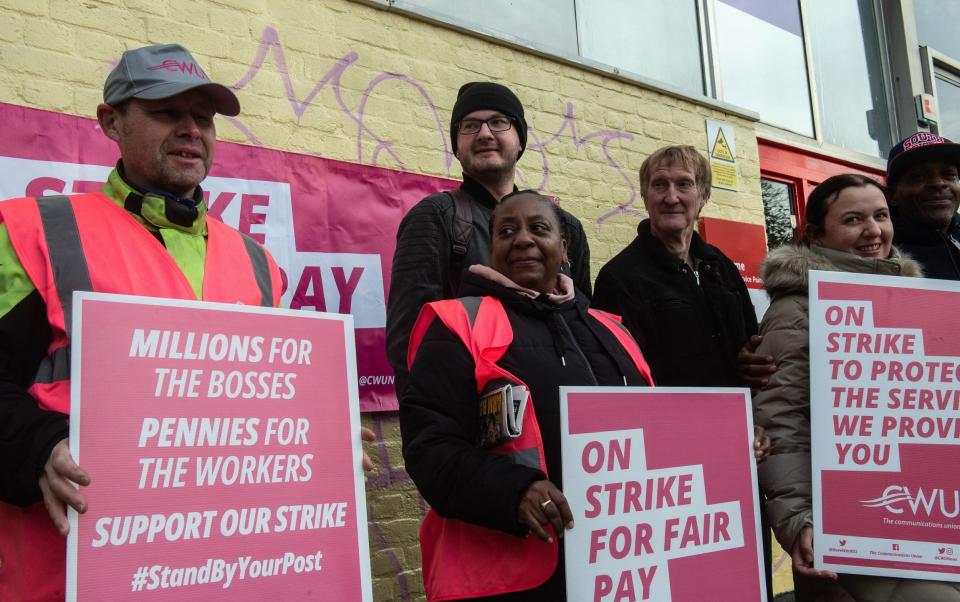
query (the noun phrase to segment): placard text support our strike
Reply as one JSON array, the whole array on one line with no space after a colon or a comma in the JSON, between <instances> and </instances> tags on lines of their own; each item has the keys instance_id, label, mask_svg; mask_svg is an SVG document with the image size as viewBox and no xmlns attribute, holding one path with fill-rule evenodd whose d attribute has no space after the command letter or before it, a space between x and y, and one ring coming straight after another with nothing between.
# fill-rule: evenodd
<instances>
[{"instance_id":1,"label":"placard text support our strike","mask_svg":"<svg viewBox=\"0 0 960 602\"><path fill-rule=\"evenodd\" d=\"M139 489L175 488L299 482L310 481L316 456L309 452L311 422L305 417L212 417L146 416L140 425L138 447L144 454L138 459L140 467ZM154 398L178 398L284 400L295 397L297 373L282 371L283 366L310 366L313 343L306 339L136 328L130 337L129 357L154 362L162 360L169 365L155 367ZM104 516L97 521L91 547L97 547L267 533L278 533L346 526L347 501L220 509L196 509L182 512ZM274 446L290 449L292 453L259 454L211 453L210 449ZM247 369L202 369L176 366L177 362L193 360L248 365ZM149 450L166 448L193 450L189 455L156 457Z\"/></svg>"}]
</instances>

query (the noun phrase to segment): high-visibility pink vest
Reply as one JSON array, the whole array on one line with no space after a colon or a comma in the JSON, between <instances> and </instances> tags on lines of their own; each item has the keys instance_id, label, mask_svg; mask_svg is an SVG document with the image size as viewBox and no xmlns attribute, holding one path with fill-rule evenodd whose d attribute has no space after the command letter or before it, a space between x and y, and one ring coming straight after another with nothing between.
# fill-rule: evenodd
<instances>
[{"instance_id":1,"label":"high-visibility pink vest","mask_svg":"<svg viewBox=\"0 0 960 602\"><path fill-rule=\"evenodd\" d=\"M430 509L420 529L423 580L428 600L433 602L490 596L533 589L547 581L555 571L558 557L558 545L555 532L553 543L547 544L534 537L523 538L454 519L444 519ZM491 380L503 379L518 384L525 383L495 363L506 353L513 339L512 327L500 301L493 297L471 297L425 304L411 333L407 366L412 367L418 349L430 325L437 318L462 340L474 359L478 395ZM537 468L547 475L541 435L533 406L529 405L523 419L521 436L507 441L489 451L513 456L518 463ZM648 384L652 384L649 368L635 342L616 316L592 309L587 312L614 334Z\"/></svg>"},{"instance_id":2,"label":"high-visibility pink vest","mask_svg":"<svg viewBox=\"0 0 960 602\"><path fill-rule=\"evenodd\" d=\"M42 408L70 414L69 354L72 311L72 294L75 290L193 300L197 300L193 287L167 250L133 215L99 192L69 196L15 199L0 203L0 221L6 225L12 247L31 281L44 300L52 336L47 354L29 390ZM25 508L0 503L0 600L63 600L65 584L65 539L56 531L42 503ZM279 268L261 245L215 219L206 219L208 232L202 287L202 300L273 307L278 304L282 290Z\"/></svg>"}]
</instances>

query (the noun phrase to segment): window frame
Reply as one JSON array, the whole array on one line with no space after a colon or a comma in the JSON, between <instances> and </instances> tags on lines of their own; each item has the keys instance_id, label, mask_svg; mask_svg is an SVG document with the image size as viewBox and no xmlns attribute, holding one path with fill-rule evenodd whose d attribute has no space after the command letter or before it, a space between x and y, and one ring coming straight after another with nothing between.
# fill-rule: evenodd
<instances>
[{"instance_id":1,"label":"window frame","mask_svg":"<svg viewBox=\"0 0 960 602\"><path fill-rule=\"evenodd\" d=\"M803 212L801 209L801 204L799 192L803 184L802 178L794 177L772 172L761 170L761 179L786 185L788 188L788 193L790 200L791 225L794 232L797 232L802 220ZM770 239L767 232L767 242L769 250ZM764 226L766 234L766 214Z\"/></svg>"},{"instance_id":2,"label":"window frame","mask_svg":"<svg viewBox=\"0 0 960 602\"><path fill-rule=\"evenodd\" d=\"M710 28L709 24L713 22L713 17L707 14L715 0L694 0L694 14L696 18L697 36L699 43L699 64L701 72L701 89L705 92L700 95L693 95L688 91L676 88L671 84L651 77L636 75L626 69L591 59L582 55L583 43L581 37L581 15L577 5L590 0L572 0L574 5L574 13L577 49L577 56L571 60L575 62L584 62L604 65L616 74L625 76L629 82L631 77L638 77L664 89L676 90L680 92L680 97L700 103L704 101L723 102L713 91L717 84L713 64L713 58L716 54L716 40L710 34ZM758 120L758 115L751 111L754 120ZM543 51L549 55L549 51ZM556 54L551 58L557 58Z\"/></svg>"},{"instance_id":3,"label":"window frame","mask_svg":"<svg viewBox=\"0 0 960 602\"><path fill-rule=\"evenodd\" d=\"M794 197L797 211L797 229L802 228L807 199L815 187L828 177L844 173L856 173L870 177L883 184L885 172L884 168L872 167L819 153L814 151L799 149L792 145L757 136L761 178L777 181L793 186Z\"/></svg>"},{"instance_id":4,"label":"window frame","mask_svg":"<svg viewBox=\"0 0 960 602\"><path fill-rule=\"evenodd\" d=\"M531 42L489 29L479 28L451 16L419 7L414 0L351 0L355 2L399 13L475 36L597 73L650 90L755 121L775 137L783 140L794 139L800 146L859 164L875 166L884 158L833 145L823 140L820 111L813 68L812 51L807 22L808 4L812 0L796 0L799 6L810 109L812 118L813 136L808 136L761 121L758 112L722 101L722 87L718 77L715 3L722 0L695 0L700 43L701 69L703 73L703 95L695 95L655 79L580 56L580 34L577 26L577 55L562 54L539 47ZM901 112L900 101L894 96L892 62L888 45L887 13L891 10L882 0L872 0L875 17L873 26L879 37L881 52L880 59L888 105L888 118L891 132L899 132L898 116ZM576 16L577 3L590 0L574 0L574 20Z\"/></svg>"},{"instance_id":5,"label":"window frame","mask_svg":"<svg viewBox=\"0 0 960 602\"><path fill-rule=\"evenodd\" d=\"M704 95L692 95L688 92L661 81L576 55L559 53L539 47L528 41L518 39L507 34L483 28L478 28L452 17L419 7L410 0L350 0L356 3L373 7L378 9L402 14L408 17L443 27L564 64L575 67L664 95L676 98L755 122L759 122L759 114L755 111ZM699 3L711 2L715 0L694 0Z\"/></svg>"},{"instance_id":6,"label":"window frame","mask_svg":"<svg viewBox=\"0 0 960 602\"><path fill-rule=\"evenodd\" d=\"M929 46L919 45L920 52L924 91L933 96L938 119L938 121L930 125L931 132L942 136L940 125L942 113L940 109L940 99L937 93L936 80L939 75L960 87L960 60L951 57Z\"/></svg>"}]
</instances>

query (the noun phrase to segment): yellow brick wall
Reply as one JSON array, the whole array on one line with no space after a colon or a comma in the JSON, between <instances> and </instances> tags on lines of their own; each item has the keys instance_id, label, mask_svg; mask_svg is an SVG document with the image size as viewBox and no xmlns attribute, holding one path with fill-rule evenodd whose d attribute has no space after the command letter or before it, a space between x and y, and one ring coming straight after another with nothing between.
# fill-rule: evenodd
<instances>
[{"instance_id":1,"label":"yellow brick wall","mask_svg":"<svg viewBox=\"0 0 960 602\"><path fill-rule=\"evenodd\" d=\"M227 84L243 83L238 93L244 111L236 121L217 118L220 139L441 176L459 177L459 166L449 153L448 118L459 86L468 81L491 79L512 87L524 102L531 131L528 149L520 163L523 186L539 188L562 199L564 207L582 219L590 239L594 273L633 238L638 217L634 213L612 214L618 206L641 210L637 171L645 156L663 144L686 143L706 152L704 118L734 122L742 192L715 191L704 215L763 224L757 145L751 121L389 11L345 0L0 0L0 101L93 117L106 75L124 49L150 43L180 42L190 49L213 79ZM370 537L376 601L422 599L416 531L425 507L403 470L396 414L381 414L364 418L383 438L372 451L380 466L369 482Z\"/></svg>"}]
</instances>

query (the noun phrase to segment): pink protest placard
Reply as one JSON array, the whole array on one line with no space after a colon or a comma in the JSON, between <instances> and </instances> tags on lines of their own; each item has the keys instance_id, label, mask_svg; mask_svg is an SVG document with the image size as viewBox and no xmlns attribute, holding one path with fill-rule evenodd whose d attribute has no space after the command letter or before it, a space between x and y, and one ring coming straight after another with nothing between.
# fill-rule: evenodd
<instances>
[{"instance_id":1,"label":"pink protest placard","mask_svg":"<svg viewBox=\"0 0 960 602\"><path fill-rule=\"evenodd\" d=\"M960 284L953 282L830 272L810 272L810 319L811 413L815 563L819 566L837 572L960 581L960 420Z\"/></svg>"},{"instance_id":2,"label":"pink protest placard","mask_svg":"<svg viewBox=\"0 0 960 602\"><path fill-rule=\"evenodd\" d=\"M76 292L72 348L70 446L74 458L91 476L92 484L82 489L89 510L81 516L71 511L67 575L67 600L372 600L359 431L359 410L351 317L343 315Z\"/></svg>"},{"instance_id":3,"label":"pink protest placard","mask_svg":"<svg viewBox=\"0 0 960 602\"><path fill-rule=\"evenodd\" d=\"M750 400L747 390L730 389L565 387L561 389L561 435L564 493L573 511L575 526L565 534L567 599L601 602L653 600L682 602L764 600L756 473L752 449L753 432Z\"/></svg>"}]
</instances>

